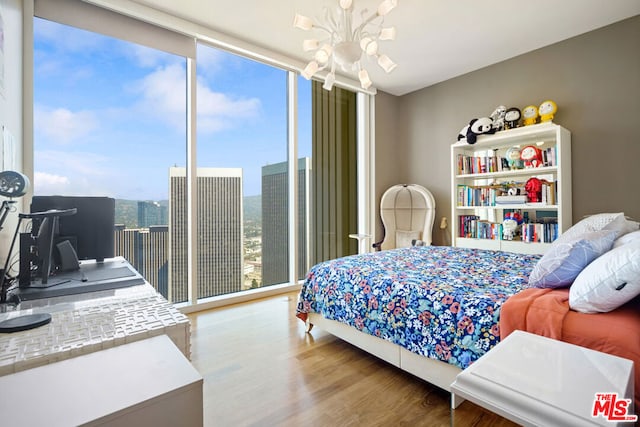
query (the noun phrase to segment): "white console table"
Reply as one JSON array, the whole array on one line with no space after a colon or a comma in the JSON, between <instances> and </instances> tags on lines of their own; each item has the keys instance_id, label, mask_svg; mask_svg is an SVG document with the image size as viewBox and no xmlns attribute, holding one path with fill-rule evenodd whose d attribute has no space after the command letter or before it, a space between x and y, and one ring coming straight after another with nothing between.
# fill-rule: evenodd
<instances>
[{"instance_id":1,"label":"white console table","mask_svg":"<svg viewBox=\"0 0 640 427\"><path fill-rule=\"evenodd\" d=\"M190 320L159 294L148 283L119 289L100 291L21 302L19 310L0 314L0 321L18 315L36 313L50 313L53 320L48 324L34 329L18 332L0 334L0 376L10 374L43 365L153 337L166 334L188 360L190 356Z\"/></svg>"},{"instance_id":2,"label":"white console table","mask_svg":"<svg viewBox=\"0 0 640 427\"><path fill-rule=\"evenodd\" d=\"M634 400L634 370L633 361L522 331L515 331L472 365L461 372L451 386L452 405L459 396L517 423L526 426L589 426L593 425L628 426L634 424L609 422L601 415L596 417L592 416L596 393L617 393L619 397ZM452 410L452 424L455 424L455 410Z\"/></svg>"}]
</instances>

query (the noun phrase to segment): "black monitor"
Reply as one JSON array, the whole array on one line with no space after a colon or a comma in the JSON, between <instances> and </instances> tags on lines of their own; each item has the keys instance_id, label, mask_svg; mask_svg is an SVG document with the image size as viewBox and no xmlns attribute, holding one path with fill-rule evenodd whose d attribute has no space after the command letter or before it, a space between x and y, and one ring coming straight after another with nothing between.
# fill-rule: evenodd
<instances>
[{"instance_id":1,"label":"black monitor","mask_svg":"<svg viewBox=\"0 0 640 427\"><path fill-rule=\"evenodd\" d=\"M20 238L20 262L19 285L23 287L46 287L55 286L65 280L58 273L66 271L75 271L79 269L79 260L94 260L99 263L114 256L115 200L107 197L41 196L33 196L30 214L22 214L20 216L32 220L32 228L30 233L21 233Z\"/></svg>"},{"instance_id":2,"label":"black monitor","mask_svg":"<svg viewBox=\"0 0 640 427\"><path fill-rule=\"evenodd\" d=\"M34 196L31 205L31 214L19 214L19 221L24 219L31 220L32 226L30 232L20 233L20 262L19 287L11 290L9 297L24 301L29 300L116 289L145 283L144 279L123 257L115 257L115 199L102 197ZM17 236L20 229L20 221L15 232Z\"/></svg>"},{"instance_id":3,"label":"black monitor","mask_svg":"<svg viewBox=\"0 0 640 427\"><path fill-rule=\"evenodd\" d=\"M73 247L79 260L95 260L101 263L106 258L114 257L115 200L109 197L75 196L34 196L30 208L31 213L47 211L53 209L58 210L77 209L76 215L62 216L58 219L57 230L54 230L54 245L65 240L69 241ZM32 234L37 235L39 223L34 219Z\"/></svg>"}]
</instances>

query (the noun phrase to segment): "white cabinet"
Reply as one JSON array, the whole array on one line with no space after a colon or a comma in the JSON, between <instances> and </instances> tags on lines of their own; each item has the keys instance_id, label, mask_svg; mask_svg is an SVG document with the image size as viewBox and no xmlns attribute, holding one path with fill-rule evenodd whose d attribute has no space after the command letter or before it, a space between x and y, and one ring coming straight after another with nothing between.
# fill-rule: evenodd
<instances>
[{"instance_id":1,"label":"white cabinet","mask_svg":"<svg viewBox=\"0 0 640 427\"><path fill-rule=\"evenodd\" d=\"M492 249L524 253L544 253L554 239L572 225L571 198L571 134L567 129L549 122L497 132L492 135L480 135L474 145L468 144L464 139L451 145L452 182L451 186L452 208L452 246ZM504 240L503 220L510 215L519 216L524 222L518 226L514 240ZM525 164L525 162L508 160L527 147L539 155L541 160ZM528 197L524 186L532 178L537 178L536 183L541 185L535 201Z\"/></svg>"},{"instance_id":2,"label":"white cabinet","mask_svg":"<svg viewBox=\"0 0 640 427\"><path fill-rule=\"evenodd\" d=\"M163 335L102 350L0 377L0 390L6 391L0 401L0 411L2 415L2 425L11 426L108 426L201 427L203 423L203 378L167 336Z\"/></svg>"},{"instance_id":3,"label":"white cabinet","mask_svg":"<svg viewBox=\"0 0 640 427\"><path fill-rule=\"evenodd\" d=\"M621 411L627 408L633 413L634 382L634 363L630 360L541 336L517 330L496 345L492 350L459 374L451 385L452 403L459 396L523 426L630 426L634 424L624 420L627 415L618 415L617 419L606 419L605 410L595 413L595 401L598 395L612 397L619 396L617 403L622 403L623 398L632 404L618 407ZM455 411L453 411L451 425L455 425Z\"/></svg>"}]
</instances>

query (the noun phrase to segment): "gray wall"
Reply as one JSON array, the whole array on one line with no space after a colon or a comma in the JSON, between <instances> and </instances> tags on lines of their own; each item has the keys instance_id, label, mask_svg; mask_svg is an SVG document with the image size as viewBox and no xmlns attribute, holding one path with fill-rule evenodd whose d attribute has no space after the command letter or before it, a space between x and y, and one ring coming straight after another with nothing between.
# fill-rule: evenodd
<instances>
[{"instance_id":1,"label":"gray wall","mask_svg":"<svg viewBox=\"0 0 640 427\"><path fill-rule=\"evenodd\" d=\"M554 100L559 107L554 122L570 130L572 135L573 222L586 215L601 212L621 212L640 221L640 59L640 15L620 22L508 60L400 97L379 93L376 98L376 190L378 198L392 184L407 181L420 184L431 190L436 200L437 210L433 244L449 244L448 231L439 231L440 219L446 216L451 222L450 173L450 147L462 127L472 118L489 115L499 105L522 108L530 104L538 105L548 98Z\"/></svg>"},{"instance_id":2,"label":"gray wall","mask_svg":"<svg viewBox=\"0 0 640 427\"><path fill-rule=\"evenodd\" d=\"M408 183L407 170L404 166L406 157L404 151L406 144L399 143L398 126L400 106L402 98L382 92L377 92L375 104L375 114L376 118L375 131L375 176L376 198L374 206L379 207L382 194L388 188L399 183ZM383 230L378 210L376 218L374 243L380 241L383 235Z\"/></svg>"}]
</instances>

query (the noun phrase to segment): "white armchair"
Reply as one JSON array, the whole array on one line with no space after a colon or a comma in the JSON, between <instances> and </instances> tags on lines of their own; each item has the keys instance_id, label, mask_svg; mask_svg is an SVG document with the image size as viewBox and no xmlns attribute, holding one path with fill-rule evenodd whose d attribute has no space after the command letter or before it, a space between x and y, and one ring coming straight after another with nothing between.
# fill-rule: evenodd
<instances>
[{"instance_id":1,"label":"white armchair","mask_svg":"<svg viewBox=\"0 0 640 427\"><path fill-rule=\"evenodd\" d=\"M411 246L413 241L422 241L424 245L431 245L432 239L432 232L435 216L435 202L432 194L425 188L416 184L399 184L390 188L383 194L380 204L380 213L384 228L384 239L372 245L378 250L384 250Z\"/></svg>"}]
</instances>

